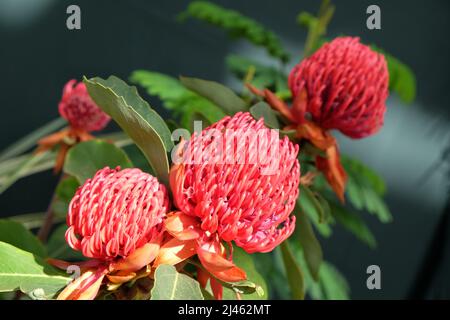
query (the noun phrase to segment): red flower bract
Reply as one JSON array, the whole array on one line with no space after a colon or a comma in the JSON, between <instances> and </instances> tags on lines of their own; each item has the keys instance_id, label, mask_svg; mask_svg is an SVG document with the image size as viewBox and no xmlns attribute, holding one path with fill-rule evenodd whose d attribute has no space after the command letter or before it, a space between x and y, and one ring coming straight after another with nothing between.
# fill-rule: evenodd
<instances>
[{"instance_id":1,"label":"red flower bract","mask_svg":"<svg viewBox=\"0 0 450 320\"><path fill-rule=\"evenodd\" d=\"M384 56L375 52L367 46L360 43L358 38L340 37L324 45L312 55L293 68L289 76L289 86L294 98L305 88L308 100L306 110L317 124L324 129L336 129L353 138L362 138L377 132L383 124L384 114L386 109L385 104L388 94L388 88L389 78L387 66Z\"/></svg>"},{"instance_id":2,"label":"red flower bract","mask_svg":"<svg viewBox=\"0 0 450 320\"><path fill-rule=\"evenodd\" d=\"M73 249L82 251L84 256L108 261L121 257L127 257L137 249L159 237L162 231L162 221L169 207L168 195L164 186L158 182L156 178L138 169L111 169L107 167L97 172L93 179L88 179L77 191L70 204L67 219L68 229L66 233L66 240Z\"/></svg>"},{"instance_id":3,"label":"red flower bract","mask_svg":"<svg viewBox=\"0 0 450 320\"><path fill-rule=\"evenodd\" d=\"M228 242L232 241L249 253L258 252L269 252L292 234L295 226L295 217L290 215L293 210L298 193L300 166L297 158L298 146L291 143L287 137L280 139L277 131L266 128L263 120L255 121L249 113L239 113L234 116L225 118L199 133L192 136L182 152L181 162L171 169L171 185L175 204L182 213L198 218L205 238L212 237L217 234L221 240Z\"/></svg>"},{"instance_id":4,"label":"red flower bract","mask_svg":"<svg viewBox=\"0 0 450 320\"><path fill-rule=\"evenodd\" d=\"M76 80L70 80L64 87L62 99L59 104L59 109L60 115L68 121L72 128L84 130L88 132L102 130L107 125L111 118L105 113L93 102L88 93L85 84L81 82L76 85Z\"/></svg>"}]
</instances>

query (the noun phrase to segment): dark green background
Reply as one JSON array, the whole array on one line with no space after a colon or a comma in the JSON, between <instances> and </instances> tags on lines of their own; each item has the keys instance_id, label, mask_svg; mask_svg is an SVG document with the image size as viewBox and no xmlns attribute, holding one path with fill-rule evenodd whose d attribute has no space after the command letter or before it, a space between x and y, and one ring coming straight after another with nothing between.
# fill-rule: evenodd
<instances>
[{"instance_id":1,"label":"dark green background","mask_svg":"<svg viewBox=\"0 0 450 320\"><path fill-rule=\"evenodd\" d=\"M350 281L353 298L410 298L420 276L429 273L432 277L424 282L431 285L420 291L420 297L450 298L450 278L447 271L450 266L449 242L446 229L441 232L444 236L431 247L431 241L438 227L450 222L442 218L447 197L448 180L444 168L435 166L449 140L449 43L448 38L450 1L355 1L334 1L338 8L329 30L332 36L341 34L361 36L365 43L375 43L411 66L418 78L418 97L414 104L406 107L394 96L389 99L385 126L380 134L359 142L341 138L343 152L359 157L379 171L388 182L388 202L394 217L393 224L383 225L373 217L365 214L379 242L378 249L373 251L357 241L348 233L338 228L330 239L323 241L326 258L337 265ZM107 76L113 73L125 80L134 69L150 69L176 76L181 74L212 79L229 83L231 79L224 65L225 56L231 52L253 55L262 60L268 59L263 51L254 49L243 41L232 42L219 30L194 21L180 24L175 21L174 16L185 8L187 1L150 1L140 0L120 1L0 0L0 107L0 149L4 147L33 129L58 116L57 107L63 85L68 79L89 76ZM300 10L317 11L319 1L265 0L219 1L216 2L238 10L265 24L278 33L294 57L300 55L306 32L296 25L295 18ZM20 181L0 197L0 216L45 210L56 180L49 171ZM382 30L369 31L365 28L366 9L369 4L379 4L382 14ZM82 12L82 31L69 31L66 27L66 6L78 3ZM371 264L380 265L382 273L382 291L369 291L366 287L366 267ZM443 249L442 263L436 265L425 256L429 252L438 253ZM154 107L161 111L158 100L149 98ZM426 179L422 175L430 168L434 168Z\"/></svg>"}]
</instances>

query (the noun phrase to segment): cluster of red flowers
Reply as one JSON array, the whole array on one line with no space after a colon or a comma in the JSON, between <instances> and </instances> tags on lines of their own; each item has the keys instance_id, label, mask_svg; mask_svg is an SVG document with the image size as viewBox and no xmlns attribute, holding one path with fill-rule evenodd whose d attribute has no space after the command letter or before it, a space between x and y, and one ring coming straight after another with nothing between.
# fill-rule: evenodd
<instances>
[{"instance_id":1,"label":"cluster of red flowers","mask_svg":"<svg viewBox=\"0 0 450 320\"><path fill-rule=\"evenodd\" d=\"M66 233L66 240L72 248L80 251L87 257L95 259L105 270L104 275L117 280L117 273L126 281L137 271L153 261L153 268L161 264L176 264L197 254L204 269L199 270L203 280L210 279L216 298L222 297L222 288L218 281L234 282L247 279L245 272L233 264L231 255L223 244L232 242L250 253L271 251L293 233L296 218L291 216L299 190L300 166L297 159L298 147L286 138L270 142L272 130L265 127L263 121L255 121L249 113L239 113L232 117L227 117L208 128L198 135L194 134L188 143L180 145L181 162L173 166L170 173L170 185L174 201L175 211L170 212L167 191L154 177L137 169L103 168L91 179L87 180L77 191L70 204L67 220L69 227ZM231 146L231 150L224 151L234 153L233 160L225 163L211 161L197 163L188 158L194 154L188 150L200 145L205 153L211 152L213 139L205 133L213 129L223 132L230 130L242 130L244 141L228 141L230 135L222 134L214 138L222 140L221 146ZM67 287L60 297L67 298L87 298L80 292L78 283ZM253 158L257 155L252 148L256 145L265 146L267 154L262 164ZM157 247L158 251L149 250L136 255L135 251L151 242ZM264 174L264 167L272 167L275 162L278 168L270 174ZM246 131L258 132L258 143L254 144L253 135L245 135ZM91 281L98 289L100 282ZM87 286L90 298L93 289ZM230 139L239 140L241 136L234 136ZM275 146L277 153L270 152ZM92 271L93 277L99 277ZM77 295L72 293L77 288Z\"/></svg>"},{"instance_id":2,"label":"cluster of red flowers","mask_svg":"<svg viewBox=\"0 0 450 320\"><path fill-rule=\"evenodd\" d=\"M287 138L272 140L273 130L266 128L262 119L257 121L248 113L239 113L231 117L226 117L200 133L193 134L190 140L180 144L178 151L179 161L170 169L170 188L174 204L169 203L168 190L152 176L137 169L104 168L78 189L69 207L66 238L70 246L93 260L80 264L84 269L83 276L67 286L58 298L65 299L90 299L95 297L105 277L112 283L119 284L134 278L139 272L151 275L159 264L177 264L196 255L201 263L197 277L203 287L209 279L215 298L222 298L222 281L233 282L246 279L246 273L232 262L232 243L250 253L271 251L291 235L295 227L295 218L292 214L299 191L300 165L297 159L299 147ZM353 138L360 138L376 132L382 124L387 94L388 75L384 58L352 38L338 38L320 49L293 69L289 77L289 84L294 102L291 108L276 99L270 91L253 91L264 96L289 122L290 128L295 128L298 139L306 139L326 152L328 158L318 157L317 166L326 176L341 198L345 174L340 166L337 145L327 129L337 129ZM73 88L70 81L60 105L60 111L73 127L89 131L101 128L110 120L93 104L82 85ZM215 161L217 152L227 155L227 161ZM196 157L198 151L203 154L200 162ZM269 173L265 172L268 167L277 169ZM240 134L226 135L229 130ZM62 266L64 262L52 261Z\"/></svg>"}]
</instances>

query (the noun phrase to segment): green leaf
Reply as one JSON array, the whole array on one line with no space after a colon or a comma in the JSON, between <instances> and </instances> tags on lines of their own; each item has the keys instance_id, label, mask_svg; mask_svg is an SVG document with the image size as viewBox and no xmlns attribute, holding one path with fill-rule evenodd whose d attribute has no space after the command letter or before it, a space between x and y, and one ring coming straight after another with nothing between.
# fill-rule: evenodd
<instances>
[{"instance_id":1,"label":"green leaf","mask_svg":"<svg viewBox=\"0 0 450 320\"><path fill-rule=\"evenodd\" d=\"M13 182L14 182L21 178L51 169L54 167L56 155L57 154L56 150L50 150L52 151L43 152L41 157L35 159L32 164L22 168L26 160L28 160L35 154L32 152L11 158L0 162L0 186L8 181L12 175L15 175ZM99 135L98 138L107 141L113 141L116 146L120 147L124 147L133 143L131 139L122 132L116 132L107 134Z\"/></svg>"},{"instance_id":2,"label":"green leaf","mask_svg":"<svg viewBox=\"0 0 450 320\"><path fill-rule=\"evenodd\" d=\"M49 238L47 245L48 256L52 258L64 260L74 260L79 261L84 259L83 255L78 251L73 250L67 243L65 239L65 233L68 227L64 223L55 229Z\"/></svg>"},{"instance_id":3,"label":"green leaf","mask_svg":"<svg viewBox=\"0 0 450 320\"><path fill-rule=\"evenodd\" d=\"M368 245L369 247L374 248L376 247L376 240L374 236L361 217L357 214L349 211L345 208L336 203L331 203L331 209L333 214L337 221L341 224L348 230L353 233L356 237Z\"/></svg>"},{"instance_id":4,"label":"green leaf","mask_svg":"<svg viewBox=\"0 0 450 320\"><path fill-rule=\"evenodd\" d=\"M135 87L130 87L125 82L114 76L110 76L107 80L96 78L89 79L85 78L83 80L87 87L89 94L99 107L105 112L110 115L138 146L142 151L152 166L153 170L162 183L168 184L169 164L167 154L173 147L173 143L171 139L171 134L163 119L149 106L147 102L140 97Z\"/></svg>"},{"instance_id":5,"label":"green leaf","mask_svg":"<svg viewBox=\"0 0 450 320\"><path fill-rule=\"evenodd\" d=\"M270 281L271 288L274 292L275 296L281 299L286 300L291 299L291 292L289 286L290 285L286 285L287 281L287 277L283 259L280 246L278 246L273 252L272 258L273 268L272 274L270 275L271 283Z\"/></svg>"},{"instance_id":6,"label":"green leaf","mask_svg":"<svg viewBox=\"0 0 450 320\"><path fill-rule=\"evenodd\" d=\"M298 15L297 20L298 23L308 28L308 33L305 45L305 56L310 56L316 49L321 41L321 37L326 34L326 30L328 25L329 24L334 13L335 7L332 5L330 0L323 0L320 7L319 11L316 17L307 12L302 12Z\"/></svg>"},{"instance_id":7,"label":"green leaf","mask_svg":"<svg viewBox=\"0 0 450 320\"><path fill-rule=\"evenodd\" d=\"M251 289L252 289L250 294L246 294L243 292L240 297L244 300L268 300L268 288L265 280L262 276L257 270L253 259L253 255L247 253L242 249L238 247L234 247L233 252L233 261L235 264L246 272L248 281L244 282L250 285ZM232 299L236 298L234 292L227 292L224 287L224 298ZM245 290L244 286L242 285L230 283L238 290Z\"/></svg>"},{"instance_id":8,"label":"green leaf","mask_svg":"<svg viewBox=\"0 0 450 320\"><path fill-rule=\"evenodd\" d=\"M200 95L209 100L215 104L219 107L226 113L230 115L233 115L238 112L247 110L247 104L230 89L222 84L212 81L195 78L185 77L180 77L180 80L183 85L190 90L195 92Z\"/></svg>"},{"instance_id":9,"label":"green leaf","mask_svg":"<svg viewBox=\"0 0 450 320\"><path fill-rule=\"evenodd\" d=\"M178 273L174 267L169 265L160 265L155 272L155 279L154 286L151 291L151 300L204 300L200 286L198 282L184 274Z\"/></svg>"},{"instance_id":10,"label":"green leaf","mask_svg":"<svg viewBox=\"0 0 450 320\"><path fill-rule=\"evenodd\" d=\"M237 282L224 282L217 280L222 284L223 288L223 300L237 300L235 299L244 300L260 300L264 293L262 288L254 283L248 280L241 281Z\"/></svg>"},{"instance_id":11,"label":"green leaf","mask_svg":"<svg viewBox=\"0 0 450 320\"><path fill-rule=\"evenodd\" d=\"M39 212L35 213L26 213L8 217L9 220L17 222L24 226L28 230L36 228L41 226L44 220L46 213L44 212Z\"/></svg>"},{"instance_id":12,"label":"green leaf","mask_svg":"<svg viewBox=\"0 0 450 320\"><path fill-rule=\"evenodd\" d=\"M204 300L215 300L214 296L207 290L203 288L201 288L201 290Z\"/></svg>"},{"instance_id":13,"label":"green leaf","mask_svg":"<svg viewBox=\"0 0 450 320\"><path fill-rule=\"evenodd\" d=\"M306 214L300 210L300 206L297 205L294 212L297 218L296 229L295 234L301 245L304 251L305 258L309 269L311 274L316 281L319 274L319 269L323 259L323 255L322 251L321 246L315 235L310 222ZM297 200L297 204L299 204L299 200Z\"/></svg>"},{"instance_id":14,"label":"green leaf","mask_svg":"<svg viewBox=\"0 0 450 320\"><path fill-rule=\"evenodd\" d=\"M268 285L268 295L270 298L285 299L290 299L290 292L289 287L285 285L287 281L285 274L284 264L282 260L282 257L279 246L271 252L267 253L256 253L252 254L256 269L261 275Z\"/></svg>"},{"instance_id":15,"label":"green leaf","mask_svg":"<svg viewBox=\"0 0 450 320\"><path fill-rule=\"evenodd\" d=\"M300 193L302 197L303 195L303 199L300 200L302 208L308 207L312 207L316 213L316 219L317 217L319 223L323 223L326 222L329 217L327 216L327 212L326 208L323 207L323 203L322 198L318 198L319 194L315 194L310 188L304 185L300 185ZM308 204L305 203L308 202Z\"/></svg>"},{"instance_id":16,"label":"green leaf","mask_svg":"<svg viewBox=\"0 0 450 320\"><path fill-rule=\"evenodd\" d=\"M280 41L276 34L271 31L252 19L247 17L236 11L223 8L216 4L205 1L193 1L188 6L185 12L184 12L179 16L181 20L191 17L221 28L228 32L233 38L244 38L254 44L265 48L271 56L279 59L283 62L287 62L289 58L287 53L282 46Z\"/></svg>"},{"instance_id":17,"label":"green leaf","mask_svg":"<svg viewBox=\"0 0 450 320\"><path fill-rule=\"evenodd\" d=\"M346 157L342 157L342 164L348 175L348 179L346 189L346 193L350 201L355 208L361 210L365 209L378 217L381 222L387 223L392 221L392 215L382 199L382 195L387 191L383 180L371 169L366 166L358 160Z\"/></svg>"},{"instance_id":18,"label":"green leaf","mask_svg":"<svg viewBox=\"0 0 450 320\"><path fill-rule=\"evenodd\" d=\"M171 134L164 121L155 110L153 110L150 106L139 94L135 86L130 86L122 80L114 76L110 76L107 80L97 77L90 79L85 79L87 83L96 82L113 91L115 95L121 97L123 101L127 104L127 106L135 111L143 118L147 121L156 132L167 150L169 150L173 147L173 143L171 139ZM112 111L117 107L118 106L113 106ZM105 106L106 109L111 109L106 106Z\"/></svg>"},{"instance_id":19,"label":"green leaf","mask_svg":"<svg viewBox=\"0 0 450 320\"><path fill-rule=\"evenodd\" d=\"M321 223L328 223L333 221L331 212L331 208L329 203L327 199L318 192L314 192L314 194L322 209L322 218L318 221Z\"/></svg>"},{"instance_id":20,"label":"green leaf","mask_svg":"<svg viewBox=\"0 0 450 320\"><path fill-rule=\"evenodd\" d=\"M365 207L365 201L364 196L362 191L356 182L353 177L349 176L347 181L346 190L345 190L347 195L349 199L352 204L356 209L361 210Z\"/></svg>"},{"instance_id":21,"label":"green leaf","mask_svg":"<svg viewBox=\"0 0 450 320\"><path fill-rule=\"evenodd\" d=\"M144 70L135 70L129 78L132 83L137 84L145 88L149 95L157 96L164 102L165 106L168 110L173 110L178 101L184 99L187 94L192 94L191 91L187 90L179 81L178 79L162 73Z\"/></svg>"},{"instance_id":22,"label":"green leaf","mask_svg":"<svg viewBox=\"0 0 450 320\"><path fill-rule=\"evenodd\" d=\"M102 169L107 166L114 168L118 166L122 168L128 168L132 167L132 164L125 152L119 148L107 142L99 140L92 140L80 143L70 149L66 157L64 167L64 172L71 175L75 176L82 185L88 178L92 178L98 170Z\"/></svg>"},{"instance_id":23,"label":"green leaf","mask_svg":"<svg viewBox=\"0 0 450 320\"><path fill-rule=\"evenodd\" d=\"M329 225L324 223L324 222L328 221L329 217L327 210L323 208L321 203L316 197L312 191L307 187L302 185L300 188L300 195L297 202L300 207L307 215L310 218L318 232L324 237L328 237L331 235L332 231Z\"/></svg>"},{"instance_id":24,"label":"green leaf","mask_svg":"<svg viewBox=\"0 0 450 320\"><path fill-rule=\"evenodd\" d=\"M55 191L58 198L66 202L70 202L73 197L77 189L80 185L79 181L74 177L70 176L61 180L57 186ZM85 147L87 147L86 144Z\"/></svg>"},{"instance_id":25,"label":"green leaf","mask_svg":"<svg viewBox=\"0 0 450 320\"><path fill-rule=\"evenodd\" d=\"M304 300L304 278L302 272L300 268L296 262L292 252L289 245L289 241L285 241L280 245L283 259L289 285L291 289L292 299L297 300Z\"/></svg>"},{"instance_id":26,"label":"green leaf","mask_svg":"<svg viewBox=\"0 0 450 320\"><path fill-rule=\"evenodd\" d=\"M0 300L14 300L16 297L16 293L14 292L0 292Z\"/></svg>"},{"instance_id":27,"label":"green leaf","mask_svg":"<svg viewBox=\"0 0 450 320\"><path fill-rule=\"evenodd\" d=\"M262 117L264 119L264 123L270 128L275 129L279 129L280 127L276 112L266 103L261 101L252 106L249 111L256 120L258 120Z\"/></svg>"},{"instance_id":28,"label":"green leaf","mask_svg":"<svg viewBox=\"0 0 450 320\"><path fill-rule=\"evenodd\" d=\"M245 78L250 71L253 71L253 75L250 80L249 83L260 89L269 88L275 89L276 93L289 91L287 84L287 75L275 68L264 65L262 63L243 57L236 55L228 55L226 61L227 66L233 74L241 80Z\"/></svg>"},{"instance_id":29,"label":"green leaf","mask_svg":"<svg viewBox=\"0 0 450 320\"><path fill-rule=\"evenodd\" d=\"M28 251L38 256L42 257L46 257L46 252L45 248L39 240L28 230L24 226L18 222L10 220L2 219L0 221L0 241L10 244L14 246L23 250Z\"/></svg>"},{"instance_id":30,"label":"green leaf","mask_svg":"<svg viewBox=\"0 0 450 320\"><path fill-rule=\"evenodd\" d=\"M71 278L60 272L45 262L41 257L37 256L6 243L0 241L0 292L7 292L19 290L33 298L41 299L43 298L47 299L52 297L70 282Z\"/></svg>"},{"instance_id":31,"label":"green leaf","mask_svg":"<svg viewBox=\"0 0 450 320\"><path fill-rule=\"evenodd\" d=\"M310 272L309 272L307 264L304 256L304 252L301 246L301 244L296 241L291 241L290 245L294 258L303 274L305 291L306 295L313 299L317 300L321 300L325 299L325 295L319 281L314 280ZM320 269L319 271L319 277L320 275Z\"/></svg>"},{"instance_id":32,"label":"green leaf","mask_svg":"<svg viewBox=\"0 0 450 320\"><path fill-rule=\"evenodd\" d=\"M18 166L15 171L13 171L6 175L4 179L2 179L0 186L0 195L5 191L18 180L34 167L46 154L46 152L40 152L42 153L28 155L22 160Z\"/></svg>"},{"instance_id":33,"label":"green leaf","mask_svg":"<svg viewBox=\"0 0 450 320\"><path fill-rule=\"evenodd\" d=\"M152 173L152 168L145 156L143 154L141 150L134 144L132 144L122 149L126 152L126 153L132 163L134 168L138 168L145 172Z\"/></svg>"},{"instance_id":34,"label":"green leaf","mask_svg":"<svg viewBox=\"0 0 450 320\"><path fill-rule=\"evenodd\" d=\"M24 137L18 140L14 143L5 149L0 153L0 161L16 156L27 150L36 144L38 140L45 136L62 127L67 123L65 119L61 118L58 118L53 120L41 127L35 130Z\"/></svg>"},{"instance_id":35,"label":"green leaf","mask_svg":"<svg viewBox=\"0 0 450 320\"><path fill-rule=\"evenodd\" d=\"M364 183L369 185L381 196L386 193L386 186L384 180L374 170L370 168L360 161L354 158L350 158L346 156L342 156L342 163L346 171L350 172L354 175L360 175L365 179Z\"/></svg>"},{"instance_id":36,"label":"green leaf","mask_svg":"<svg viewBox=\"0 0 450 320\"><path fill-rule=\"evenodd\" d=\"M389 74L389 89L397 93L403 102L407 103L411 103L415 100L416 92L416 79L414 74L410 67L405 64L384 50L374 45L370 45L372 49L379 52L383 54L386 60L388 68Z\"/></svg>"},{"instance_id":37,"label":"green leaf","mask_svg":"<svg viewBox=\"0 0 450 320\"><path fill-rule=\"evenodd\" d=\"M324 262L321 267L320 274L320 283L324 291L326 298L330 300L349 300L349 295L350 289L346 280L338 270L334 266L327 262Z\"/></svg>"},{"instance_id":38,"label":"green leaf","mask_svg":"<svg viewBox=\"0 0 450 320\"><path fill-rule=\"evenodd\" d=\"M369 189L364 189L364 196L366 200L367 208L367 210L371 213L375 214L382 223L388 223L392 222L393 218L391 213L381 197L373 190Z\"/></svg>"},{"instance_id":39,"label":"green leaf","mask_svg":"<svg viewBox=\"0 0 450 320\"><path fill-rule=\"evenodd\" d=\"M56 195L52 205L52 209L55 215L55 217L59 217L65 219L68 211L69 204L75 194L76 191L80 184L77 178L73 176L68 176L61 180L58 184L55 191Z\"/></svg>"},{"instance_id":40,"label":"green leaf","mask_svg":"<svg viewBox=\"0 0 450 320\"><path fill-rule=\"evenodd\" d=\"M309 272L302 248L300 244L291 241L290 243L294 256L302 271L304 276L307 295L313 299L317 300L334 299L349 299L349 287L343 275L339 273L339 271L328 262L323 261L320 267L318 281L314 280Z\"/></svg>"},{"instance_id":41,"label":"green leaf","mask_svg":"<svg viewBox=\"0 0 450 320\"><path fill-rule=\"evenodd\" d=\"M181 118L181 126L192 131L192 124L197 115L201 115L210 124L214 123L225 117L225 113L215 104L183 86L178 79L156 72L142 70L138 70L133 72L130 78L131 82L138 84L147 90L148 94L158 96L163 102L164 107L172 112L176 117Z\"/></svg>"}]
</instances>

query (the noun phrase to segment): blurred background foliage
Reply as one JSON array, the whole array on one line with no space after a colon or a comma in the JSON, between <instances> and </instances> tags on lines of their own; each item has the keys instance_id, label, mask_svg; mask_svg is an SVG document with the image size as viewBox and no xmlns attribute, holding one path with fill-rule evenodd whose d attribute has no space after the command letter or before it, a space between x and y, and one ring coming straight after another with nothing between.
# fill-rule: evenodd
<instances>
[{"instance_id":1,"label":"blurred background foliage","mask_svg":"<svg viewBox=\"0 0 450 320\"><path fill-rule=\"evenodd\" d=\"M448 2L440 1L435 7L423 8L423 4L403 1L378 3L382 11L382 30L370 31L365 28L367 1L351 2L335 1L336 9L325 36L331 38L341 34L361 36L363 43L376 44L376 49L387 53L393 93L389 101L385 127L377 136L358 142L340 139L342 151L352 157L343 162L349 174L348 198L355 209L367 211L375 216L364 215L367 225L362 222L361 215L329 201L330 209L322 207L313 193L304 192L299 205L312 215L323 216L331 209L338 224L331 229L328 224L313 223L327 259L317 275L310 274L299 245L283 247L270 255L261 255L256 267L274 285L272 297L286 298L290 296L282 266L291 256L297 257L310 298L362 298L449 297L449 275L444 271L449 267L448 210L443 210L448 194L448 176L444 175L446 157L441 157L448 143L448 111L443 107L448 94L446 72L449 47L444 34L448 20ZM214 4L198 1L187 4L181 1L77 2L82 11L82 31L70 31L65 28L65 9L70 2L45 0L35 2L0 0L0 37L8 45L0 51L0 68L3 72L1 102L4 113L0 142L1 150L15 140L57 116L57 104L62 86L69 78L87 76L115 74L141 86L151 104L167 118L170 111L183 127L189 127L193 119L200 118L212 122L222 117L223 112L208 100L183 86L178 79L179 74L224 82L246 95L242 82L252 72L250 79L257 87L269 87L282 97L288 97L286 74L304 53L309 54L318 47L310 44L325 42L323 21L329 16L326 11L316 16L319 2L278 1L275 9L270 1L231 3L223 1L211 1L237 11L223 11ZM47 171L20 181L0 196L0 216L5 217L31 212L19 221L30 228L36 227L57 182L55 177ZM372 264L380 265L382 272L382 290L370 291L366 288L366 267ZM60 203L58 218L63 220L67 199L78 183L63 179L56 190ZM62 241L63 227L59 227L49 240L48 251L51 256L63 257L68 249ZM51 154L31 162L18 158L21 170L26 171L31 167L51 168ZM135 164L146 166L135 147L125 148ZM417 101L408 107L401 106L413 101L416 94L411 68L418 78ZM373 172L352 158L360 159L381 174L388 187ZM122 145L130 144L124 136L113 136ZM52 122L47 129L63 126L61 122ZM387 208L379 198L387 196ZM26 79L26 86L15 79ZM181 107L187 108L189 112L180 112ZM11 163L0 170L9 170Z\"/></svg>"}]
</instances>

